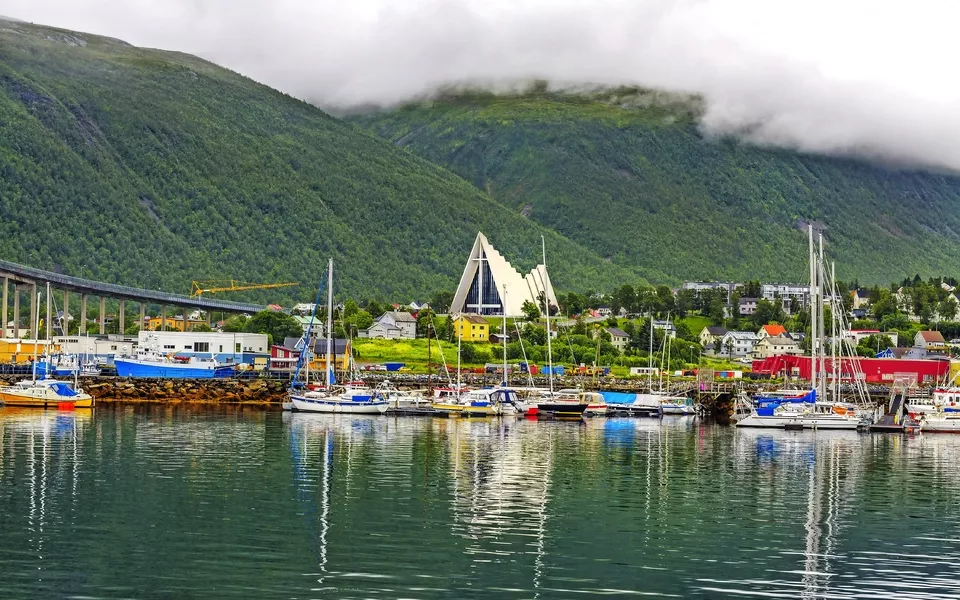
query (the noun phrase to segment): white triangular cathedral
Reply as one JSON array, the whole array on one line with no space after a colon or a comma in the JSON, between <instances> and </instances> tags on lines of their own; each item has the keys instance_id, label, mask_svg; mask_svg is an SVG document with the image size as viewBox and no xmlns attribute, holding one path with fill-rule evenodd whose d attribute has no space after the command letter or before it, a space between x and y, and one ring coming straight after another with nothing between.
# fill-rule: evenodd
<instances>
[{"instance_id":1,"label":"white triangular cathedral","mask_svg":"<svg viewBox=\"0 0 960 600\"><path fill-rule=\"evenodd\" d=\"M549 302L553 307L558 304L544 264L539 265L524 277L493 247L482 233L478 233L467 262L450 310L450 314L467 313L486 315L503 315L505 310L507 316L516 317L523 316L522 306L526 300L534 303L543 311L542 298L545 292Z\"/></svg>"}]
</instances>

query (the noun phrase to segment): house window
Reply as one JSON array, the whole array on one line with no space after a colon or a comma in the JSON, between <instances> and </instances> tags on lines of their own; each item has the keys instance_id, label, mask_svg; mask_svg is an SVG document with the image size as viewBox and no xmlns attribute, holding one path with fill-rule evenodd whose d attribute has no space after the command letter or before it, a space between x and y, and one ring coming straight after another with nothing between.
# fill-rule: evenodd
<instances>
[{"instance_id":1,"label":"house window","mask_svg":"<svg viewBox=\"0 0 960 600\"><path fill-rule=\"evenodd\" d=\"M209 352L209 342L194 342L194 352L201 352L205 353Z\"/></svg>"}]
</instances>

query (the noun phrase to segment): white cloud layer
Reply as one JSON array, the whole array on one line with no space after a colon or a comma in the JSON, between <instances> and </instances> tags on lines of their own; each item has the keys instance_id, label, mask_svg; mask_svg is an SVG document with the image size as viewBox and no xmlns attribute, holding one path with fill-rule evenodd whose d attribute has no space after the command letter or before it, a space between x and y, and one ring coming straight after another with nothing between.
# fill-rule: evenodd
<instances>
[{"instance_id":1,"label":"white cloud layer","mask_svg":"<svg viewBox=\"0 0 960 600\"><path fill-rule=\"evenodd\" d=\"M825 153L855 154L960 171L960 82L953 69L960 39L955 32L960 2L932 0L637 0L0 0L0 14L40 23L117 37L135 44L194 53L297 96L327 106L390 104L417 97L447 84L541 78L553 81L640 85L701 93L708 103L703 125L711 132L735 134L755 142Z\"/></svg>"}]
</instances>

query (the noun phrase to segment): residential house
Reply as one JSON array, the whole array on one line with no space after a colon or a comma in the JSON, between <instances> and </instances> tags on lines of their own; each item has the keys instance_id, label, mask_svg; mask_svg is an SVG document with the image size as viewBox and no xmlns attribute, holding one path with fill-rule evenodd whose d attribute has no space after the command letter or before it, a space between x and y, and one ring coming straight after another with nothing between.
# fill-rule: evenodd
<instances>
[{"instance_id":1,"label":"residential house","mask_svg":"<svg viewBox=\"0 0 960 600\"><path fill-rule=\"evenodd\" d=\"M311 340L312 339L316 340L325 337L325 322L321 319L295 314L291 317L300 324L303 335L306 335L309 328ZM312 312L308 314L312 315Z\"/></svg>"},{"instance_id":2,"label":"residential house","mask_svg":"<svg viewBox=\"0 0 960 600\"><path fill-rule=\"evenodd\" d=\"M720 289L724 291L726 295L726 302L729 303L731 295L735 289L743 285L739 283L727 282L715 282L687 281L682 286L682 290L693 290L698 298L703 291L709 290Z\"/></svg>"},{"instance_id":3,"label":"residential house","mask_svg":"<svg viewBox=\"0 0 960 600\"><path fill-rule=\"evenodd\" d=\"M851 346L855 346L859 345L861 341L873 335L883 335L889 337L891 341L895 346L898 345L899 339L899 335L897 331L889 332L883 332L877 329L860 329L856 330L848 330L843 332L842 336Z\"/></svg>"},{"instance_id":4,"label":"residential house","mask_svg":"<svg viewBox=\"0 0 960 600\"><path fill-rule=\"evenodd\" d=\"M794 355L802 355L803 352L798 343L789 337L782 335L771 336L767 335L755 343L751 356L755 360L762 360L773 356Z\"/></svg>"},{"instance_id":5,"label":"residential house","mask_svg":"<svg viewBox=\"0 0 960 600\"><path fill-rule=\"evenodd\" d=\"M653 329L662 331L668 337L672 339L676 338L677 332L676 327L672 321L666 320L653 320Z\"/></svg>"},{"instance_id":6,"label":"residential house","mask_svg":"<svg viewBox=\"0 0 960 600\"><path fill-rule=\"evenodd\" d=\"M779 324L771 323L761 327L757 334L759 341L767 337L773 337L782 336L789 337L789 335L784 327Z\"/></svg>"},{"instance_id":7,"label":"residential house","mask_svg":"<svg viewBox=\"0 0 960 600\"><path fill-rule=\"evenodd\" d=\"M927 354L934 355L942 355L947 354L947 347L946 342L942 335L939 331L921 331L916 334L914 341L914 347L926 350Z\"/></svg>"},{"instance_id":8,"label":"residential house","mask_svg":"<svg viewBox=\"0 0 960 600\"><path fill-rule=\"evenodd\" d=\"M185 331L183 314L174 316L167 316L165 319L161 316L145 318L146 323L143 329L147 331L160 331L164 326L171 331ZM206 326L206 322L200 319L192 320L187 319L186 330L191 330L201 325Z\"/></svg>"},{"instance_id":9,"label":"residential house","mask_svg":"<svg viewBox=\"0 0 960 600\"><path fill-rule=\"evenodd\" d=\"M744 316L753 315L756 311L759 298L742 297L739 301L738 311L739 315Z\"/></svg>"},{"instance_id":10,"label":"residential house","mask_svg":"<svg viewBox=\"0 0 960 600\"><path fill-rule=\"evenodd\" d=\"M381 315L372 326L365 330L359 332L359 337L372 338L397 339L416 339L416 334L417 320L411 313L402 311L389 311Z\"/></svg>"},{"instance_id":11,"label":"residential house","mask_svg":"<svg viewBox=\"0 0 960 600\"><path fill-rule=\"evenodd\" d=\"M489 323L481 316L474 314L459 314L453 321L454 331L457 338L465 341L478 342L485 342L489 341Z\"/></svg>"},{"instance_id":12,"label":"residential house","mask_svg":"<svg viewBox=\"0 0 960 600\"><path fill-rule=\"evenodd\" d=\"M850 292L851 298L852 299L851 308L854 310L867 308L870 304L869 295L869 291L865 289L859 288Z\"/></svg>"},{"instance_id":13,"label":"residential house","mask_svg":"<svg viewBox=\"0 0 960 600\"><path fill-rule=\"evenodd\" d=\"M291 310L292 314L297 315L303 315L307 316L311 315L315 312L316 308L316 304L310 303L297 303Z\"/></svg>"},{"instance_id":14,"label":"residential house","mask_svg":"<svg viewBox=\"0 0 960 600\"><path fill-rule=\"evenodd\" d=\"M609 327L605 329L611 336L611 343L619 352L623 353L627 348L630 337L626 332L621 329L613 327Z\"/></svg>"},{"instance_id":15,"label":"residential house","mask_svg":"<svg viewBox=\"0 0 960 600\"><path fill-rule=\"evenodd\" d=\"M613 312L610 306L599 306L596 311L596 315L602 317L607 317L612 316Z\"/></svg>"},{"instance_id":16,"label":"residential house","mask_svg":"<svg viewBox=\"0 0 960 600\"><path fill-rule=\"evenodd\" d=\"M295 370L301 351L295 348L289 348L283 345L275 345L270 346L270 357L269 368L273 371L291 371Z\"/></svg>"},{"instance_id":17,"label":"residential house","mask_svg":"<svg viewBox=\"0 0 960 600\"><path fill-rule=\"evenodd\" d=\"M786 305L788 300L795 306L807 306L810 290L809 285L803 284L761 284L761 297L770 301L778 299L782 300Z\"/></svg>"},{"instance_id":18,"label":"residential house","mask_svg":"<svg viewBox=\"0 0 960 600\"><path fill-rule=\"evenodd\" d=\"M758 341L758 337L756 333L752 331L728 331L721 339L721 345L720 354L726 356L733 358L739 358L748 356L753 350Z\"/></svg>"},{"instance_id":19,"label":"residential house","mask_svg":"<svg viewBox=\"0 0 960 600\"><path fill-rule=\"evenodd\" d=\"M707 326L699 333L699 341L705 352L709 353L713 353L716 341L721 339L728 331L726 328L718 326Z\"/></svg>"},{"instance_id":20,"label":"residential house","mask_svg":"<svg viewBox=\"0 0 960 600\"><path fill-rule=\"evenodd\" d=\"M334 368L339 371L348 371L352 347L348 339L333 339L331 345ZM323 375L326 365L327 344L326 339L320 339L313 344L309 368L313 372L318 374L318 379L323 379ZM289 337L284 339L283 348L291 349L298 353L302 350L304 343L303 339Z\"/></svg>"}]
</instances>

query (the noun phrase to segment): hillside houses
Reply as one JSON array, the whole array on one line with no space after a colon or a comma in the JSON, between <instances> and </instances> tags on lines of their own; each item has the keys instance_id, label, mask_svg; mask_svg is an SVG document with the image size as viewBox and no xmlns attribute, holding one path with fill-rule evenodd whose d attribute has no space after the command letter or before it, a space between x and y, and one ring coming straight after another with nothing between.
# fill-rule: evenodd
<instances>
[{"instance_id":1,"label":"hillside houses","mask_svg":"<svg viewBox=\"0 0 960 600\"><path fill-rule=\"evenodd\" d=\"M718 326L707 326L700 332L699 341L705 352L709 353L713 352L716 342L721 339L728 331L726 328Z\"/></svg>"},{"instance_id":2,"label":"hillside houses","mask_svg":"<svg viewBox=\"0 0 960 600\"><path fill-rule=\"evenodd\" d=\"M779 335L775 336L767 336L760 339L754 346L750 356L754 360L763 360L772 356L793 355L802 355L803 351L798 343L791 338L785 335Z\"/></svg>"},{"instance_id":3,"label":"hillside houses","mask_svg":"<svg viewBox=\"0 0 960 600\"><path fill-rule=\"evenodd\" d=\"M416 332L417 320L411 313L402 311L389 311L384 313L376 320L372 326L360 332L358 337L365 338L398 339L416 339Z\"/></svg>"},{"instance_id":4,"label":"hillside houses","mask_svg":"<svg viewBox=\"0 0 960 600\"><path fill-rule=\"evenodd\" d=\"M727 331L720 340L720 355L735 358L742 358L746 357L752 353L757 342L759 341L756 333L752 331Z\"/></svg>"}]
</instances>

